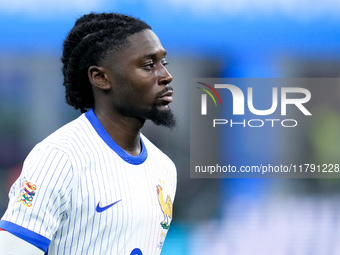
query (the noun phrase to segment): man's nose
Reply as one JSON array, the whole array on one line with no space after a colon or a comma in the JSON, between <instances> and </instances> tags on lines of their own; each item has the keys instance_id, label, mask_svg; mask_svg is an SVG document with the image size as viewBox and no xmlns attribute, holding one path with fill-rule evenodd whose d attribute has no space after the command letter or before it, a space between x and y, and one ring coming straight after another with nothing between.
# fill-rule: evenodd
<instances>
[{"instance_id":1,"label":"man's nose","mask_svg":"<svg viewBox=\"0 0 340 255\"><path fill-rule=\"evenodd\" d=\"M166 66L163 66L161 72L161 77L159 79L159 85L166 84L164 85L171 83L173 79L173 78L169 72L165 67Z\"/></svg>"}]
</instances>

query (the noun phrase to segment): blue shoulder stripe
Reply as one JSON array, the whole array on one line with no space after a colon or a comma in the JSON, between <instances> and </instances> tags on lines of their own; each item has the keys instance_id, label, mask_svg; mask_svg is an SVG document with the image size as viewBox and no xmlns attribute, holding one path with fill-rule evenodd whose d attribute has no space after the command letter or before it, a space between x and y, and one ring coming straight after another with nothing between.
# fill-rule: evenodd
<instances>
[{"instance_id":1,"label":"blue shoulder stripe","mask_svg":"<svg viewBox=\"0 0 340 255\"><path fill-rule=\"evenodd\" d=\"M52 241L43 236L25 228L11 222L3 220L1 220L0 223L0 228L1 228L24 240L46 252L47 252L49 246L51 242Z\"/></svg>"}]
</instances>

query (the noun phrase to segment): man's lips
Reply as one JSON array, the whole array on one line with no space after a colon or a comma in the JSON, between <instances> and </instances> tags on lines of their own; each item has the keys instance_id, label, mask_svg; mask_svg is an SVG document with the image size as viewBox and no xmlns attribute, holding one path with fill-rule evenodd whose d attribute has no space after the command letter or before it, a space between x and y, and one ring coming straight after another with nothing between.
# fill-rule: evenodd
<instances>
[{"instance_id":1,"label":"man's lips","mask_svg":"<svg viewBox=\"0 0 340 255\"><path fill-rule=\"evenodd\" d=\"M160 98L161 99L169 103L171 103L173 101L172 94L173 96L173 92L172 90L168 90L168 91L161 95Z\"/></svg>"}]
</instances>

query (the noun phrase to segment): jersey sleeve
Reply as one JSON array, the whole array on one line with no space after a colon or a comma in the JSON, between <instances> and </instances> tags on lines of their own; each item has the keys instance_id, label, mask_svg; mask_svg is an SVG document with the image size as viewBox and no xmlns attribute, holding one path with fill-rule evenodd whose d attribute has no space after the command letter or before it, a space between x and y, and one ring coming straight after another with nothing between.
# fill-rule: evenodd
<instances>
[{"instance_id":1,"label":"jersey sleeve","mask_svg":"<svg viewBox=\"0 0 340 255\"><path fill-rule=\"evenodd\" d=\"M43 255L44 253L42 250L18 237L12 234L7 231L0 231L0 247L1 255L23 255L21 254L30 255Z\"/></svg>"},{"instance_id":2,"label":"jersey sleeve","mask_svg":"<svg viewBox=\"0 0 340 255\"><path fill-rule=\"evenodd\" d=\"M64 219L67 215L69 203L71 198L73 177L72 168L69 158L66 153L52 146L35 147L25 161L21 175L12 186L9 195L10 201L7 209L0 222L0 228L5 230L32 244L46 252L53 236Z\"/></svg>"}]
</instances>

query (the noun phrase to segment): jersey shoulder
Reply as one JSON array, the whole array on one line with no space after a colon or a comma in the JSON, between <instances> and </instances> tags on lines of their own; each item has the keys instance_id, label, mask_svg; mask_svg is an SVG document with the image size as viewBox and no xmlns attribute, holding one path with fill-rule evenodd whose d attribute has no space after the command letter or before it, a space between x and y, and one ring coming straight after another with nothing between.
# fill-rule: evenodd
<instances>
[{"instance_id":1,"label":"jersey shoulder","mask_svg":"<svg viewBox=\"0 0 340 255\"><path fill-rule=\"evenodd\" d=\"M166 154L154 144L145 136L142 134L141 133L141 138L143 141L148 152L149 157L150 156L153 156L165 161L166 162L174 166L175 166L174 162L172 161L170 157Z\"/></svg>"},{"instance_id":2,"label":"jersey shoulder","mask_svg":"<svg viewBox=\"0 0 340 255\"><path fill-rule=\"evenodd\" d=\"M78 145L78 146L85 142L85 140L89 138L93 133L91 126L89 122L83 114L76 119L66 124L58 129L35 146L39 148L43 146L50 145L54 146L57 148L66 150L73 146Z\"/></svg>"},{"instance_id":3,"label":"jersey shoulder","mask_svg":"<svg viewBox=\"0 0 340 255\"><path fill-rule=\"evenodd\" d=\"M81 160L86 157L87 151L91 147L96 139L92 128L89 122L83 114L76 119L70 122L58 129L43 140L34 146L25 161L32 159L40 158L44 155L49 151L58 151L58 153L67 156L71 162Z\"/></svg>"}]
</instances>

